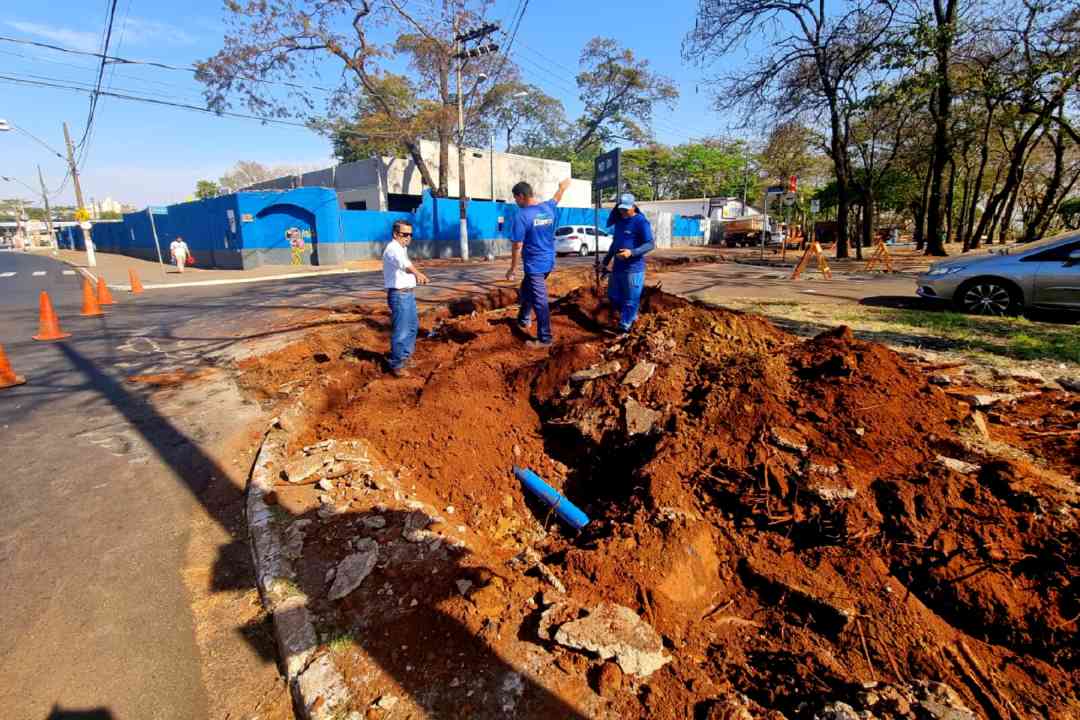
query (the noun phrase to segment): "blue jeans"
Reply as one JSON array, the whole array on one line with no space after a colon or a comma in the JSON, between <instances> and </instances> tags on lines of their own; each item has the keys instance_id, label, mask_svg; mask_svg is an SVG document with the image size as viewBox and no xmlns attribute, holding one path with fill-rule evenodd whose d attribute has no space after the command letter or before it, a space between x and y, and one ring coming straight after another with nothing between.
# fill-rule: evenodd
<instances>
[{"instance_id":1,"label":"blue jeans","mask_svg":"<svg viewBox=\"0 0 1080 720\"><path fill-rule=\"evenodd\" d=\"M387 298L392 320L391 349L389 361L390 368L395 370L403 368L413 353L418 330L418 317L415 296L413 290L401 290L387 289Z\"/></svg>"},{"instance_id":2,"label":"blue jeans","mask_svg":"<svg viewBox=\"0 0 1080 720\"><path fill-rule=\"evenodd\" d=\"M520 308L517 321L521 327L528 328L534 311L537 319L537 339L541 342L547 343L552 341L550 318L549 302L546 284L548 273L526 273L520 286L519 295Z\"/></svg>"},{"instance_id":3,"label":"blue jeans","mask_svg":"<svg viewBox=\"0 0 1080 720\"><path fill-rule=\"evenodd\" d=\"M640 300L644 285L645 271L627 272L615 270L611 275L609 279L608 295L614 308L620 312L619 326L624 331L628 331L637 317Z\"/></svg>"}]
</instances>

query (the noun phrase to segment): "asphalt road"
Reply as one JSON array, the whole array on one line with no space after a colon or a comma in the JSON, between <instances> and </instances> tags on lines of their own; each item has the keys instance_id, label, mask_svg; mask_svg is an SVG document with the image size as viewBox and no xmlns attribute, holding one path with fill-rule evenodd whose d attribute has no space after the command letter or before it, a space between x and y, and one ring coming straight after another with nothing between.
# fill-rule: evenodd
<instances>
[{"instance_id":1,"label":"asphalt road","mask_svg":"<svg viewBox=\"0 0 1080 720\"><path fill-rule=\"evenodd\" d=\"M114 718L206 718L207 704L189 604L181 574L193 512L216 512L201 497L209 476L222 471L202 448L233 428L214 397L184 405L160 406L130 376L205 364L245 340L276 337L271 327L294 310L347 302L385 302L379 272L239 285L159 290L136 296L114 292L119 303L100 318L80 318L80 279L49 256L0 252L0 339L17 372L28 377L28 384L0 391L0 577L4 578L0 621L0 716L17 720L46 718L55 707L65 711L103 709ZM850 299L877 292L909 292L911 279L892 279L880 288L871 280L847 280L829 285L813 281L794 286L775 271L726 263L663 275L664 289L708 295L799 295L809 289ZM432 285L417 293L421 305L500 283L506 264L432 267ZM35 343L40 290L49 291L68 341ZM559 266L589 265L591 258L563 258ZM237 518L213 517L224 526Z\"/></svg>"}]
</instances>

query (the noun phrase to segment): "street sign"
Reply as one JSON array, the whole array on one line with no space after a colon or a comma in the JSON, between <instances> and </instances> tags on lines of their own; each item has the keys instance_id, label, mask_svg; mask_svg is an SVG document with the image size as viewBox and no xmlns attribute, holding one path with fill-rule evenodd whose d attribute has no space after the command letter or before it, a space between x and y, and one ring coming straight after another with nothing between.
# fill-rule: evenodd
<instances>
[{"instance_id":1,"label":"street sign","mask_svg":"<svg viewBox=\"0 0 1080 720\"><path fill-rule=\"evenodd\" d=\"M618 186L620 175L620 166L621 152L619 148L600 155L594 160L594 176L593 185L595 190L601 192L607 189L619 190Z\"/></svg>"},{"instance_id":2,"label":"street sign","mask_svg":"<svg viewBox=\"0 0 1080 720\"><path fill-rule=\"evenodd\" d=\"M797 197L795 192L788 192L783 195L782 201L784 206L789 207L794 206Z\"/></svg>"},{"instance_id":3,"label":"street sign","mask_svg":"<svg viewBox=\"0 0 1080 720\"><path fill-rule=\"evenodd\" d=\"M168 215L168 208L165 206L150 206L149 209L152 214L159 215Z\"/></svg>"},{"instance_id":4,"label":"street sign","mask_svg":"<svg viewBox=\"0 0 1080 720\"><path fill-rule=\"evenodd\" d=\"M810 204L810 210L812 213L816 213L820 212L820 200L816 199L811 199Z\"/></svg>"},{"instance_id":5,"label":"street sign","mask_svg":"<svg viewBox=\"0 0 1080 720\"><path fill-rule=\"evenodd\" d=\"M767 188L766 192L768 196L775 197L780 196L784 194L785 190L784 186L780 185L775 185Z\"/></svg>"}]
</instances>

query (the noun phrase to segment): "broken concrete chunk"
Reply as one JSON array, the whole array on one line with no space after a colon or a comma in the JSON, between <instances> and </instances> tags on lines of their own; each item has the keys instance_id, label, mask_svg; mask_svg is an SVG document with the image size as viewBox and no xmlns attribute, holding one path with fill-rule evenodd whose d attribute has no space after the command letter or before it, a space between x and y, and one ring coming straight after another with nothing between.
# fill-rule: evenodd
<instances>
[{"instance_id":1,"label":"broken concrete chunk","mask_svg":"<svg viewBox=\"0 0 1080 720\"><path fill-rule=\"evenodd\" d=\"M839 475L840 469L838 465L831 463L817 463L811 462L809 465L809 472L815 474L831 476Z\"/></svg>"},{"instance_id":2,"label":"broken concrete chunk","mask_svg":"<svg viewBox=\"0 0 1080 720\"><path fill-rule=\"evenodd\" d=\"M814 716L815 720L863 720L863 716L859 713L851 706L842 702L833 702L825 705L819 713Z\"/></svg>"},{"instance_id":3,"label":"broken concrete chunk","mask_svg":"<svg viewBox=\"0 0 1080 720\"><path fill-rule=\"evenodd\" d=\"M302 483L313 476L321 470L325 463L327 458L322 455L308 455L295 458L286 463L283 472L290 483Z\"/></svg>"},{"instance_id":4,"label":"broken concrete chunk","mask_svg":"<svg viewBox=\"0 0 1080 720\"><path fill-rule=\"evenodd\" d=\"M1045 377L1038 370L1019 368L1010 368L1006 369L1000 368L992 368L991 373L994 378L1001 380L1013 380L1034 382L1041 383L1045 383Z\"/></svg>"},{"instance_id":5,"label":"broken concrete chunk","mask_svg":"<svg viewBox=\"0 0 1080 720\"><path fill-rule=\"evenodd\" d=\"M342 560L337 566L335 580L328 594L328 599L335 600L342 598L354 591L366 578L374 568L378 559L378 546L376 542L368 537L356 542L358 551Z\"/></svg>"},{"instance_id":6,"label":"broken concrete chunk","mask_svg":"<svg viewBox=\"0 0 1080 720\"><path fill-rule=\"evenodd\" d=\"M328 492L334 490L334 485L332 481L324 477L318 481L317 486L320 489Z\"/></svg>"},{"instance_id":7,"label":"broken concrete chunk","mask_svg":"<svg viewBox=\"0 0 1080 720\"><path fill-rule=\"evenodd\" d=\"M946 374L933 374L928 377L928 383L939 386L948 386L959 383L959 379Z\"/></svg>"},{"instance_id":8,"label":"broken concrete chunk","mask_svg":"<svg viewBox=\"0 0 1080 720\"><path fill-rule=\"evenodd\" d=\"M312 661L295 680L300 692L300 696L310 703L306 708L305 716L317 720L328 720L334 717L340 717L338 711L349 700L349 691L334 662L328 655L323 654Z\"/></svg>"},{"instance_id":9,"label":"broken concrete chunk","mask_svg":"<svg viewBox=\"0 0 1080 720\"><path fill-rule=\"evenodd\" d=\"M459 579L454 582L459 592L462 596L466 596L473 585L473 581L466 579Z\"/></svg>"},{"instance_id":10,"label":"broken concrete chunk","mask_svg":"<svg viewBox=\"0 0 1080 720\"><path fill-rule=\"evenodd\" d=\"M961 474L972 474L977 472L982 468L979 465L970 463L957 459L938 455L937 460L947 468Z\"/></svg>"},{"instance_id":11,"label":"broken concrete chunk","mask_svg":"<svg viewBox=\"0 0 1080 720\"><path fill-rule=\"evenodd\" d=\"M1004 401L1010 401L1015 399L1015 395L999 393L956 393L953 396L977 409L987 408Z\"/></svg>"},{"instance_id":12,"label":"broken concrete chunk","mask_svg":"<svg viewBox=\"0 0 1080 720\"><path fill-rule=\"evenodd\" d=\"M373 703L373 707L381 710L388 711L394 708L398 702L398 697L391 695L383 695Z\"/></svg>"},{"instance_id":13,"label":"broken concrete chunk","mask_svg":"<svg viewBox=\"0 0 1080 720\"><path fill-rule=\"evenodd\" d=\"M582 382L592 380L619 372L622 366L618 361L610 361L592 366L586 369L575 372L570 376L570 380L574 382Z\"/></svg>"},{"instance_id":14,"label":"broken concrete chunk","mask_svg":"<svg viewBox=\"0 0 1080 720\"><path fill-rule=\"evenodd\" d=\"M1057 383L1064 389L1070 392L1076 393L1080 393L1080 377L1076 376L1063 376L1058 378L1057 379Z\"/></svg>"},{"instance_id":15,"label":"broken concrete chunk","mask_svg":"<svg viewBox=\"0 0 1080 720\"><path fill-rule=\"evenodd\" d=\"M776 446L789 451L802 454L808 452L808 446L804 438L797 433L791 430L779 428L775 428L770 431L771 438Z\"/></svg>"},{"instance_id":16,"label":"broken concrete chunk","mask_svg":"<svg viewBox=\"0 0 1080 720\"><path fill-rule=\"evenodd\" d=\"M407 515L405 520L405 524L402 531L402 538L409 542L416 543L428 542L438 536L424 529L435 520L424 512L419 510L415 510Z\"/></svg>"},{"instance_id":17,"label":"broken concrete chunk","mask_svg":"<svg viewBox=\"0 0 1080 720\"><path fill-rule=\"evenodd\" d=\"M384 516L368 516L361 519L361 524L365 527L371 529L381 529L385 527L387 522Z\"/></svg>"},{"instance_id":18,"label":"broken concrete chunk","mask_svg":"<svg viewBox=\"0 0 1080 720\"><path fill-rule=\"evenodd\" d=\"M639 361L627 374L623 379L622 384L637 388L649 380L653 375L656 369L657 365L654 363L646 361Z\"/></svg>"},{"instance_id":19,"label":"broken concrete chunk","mask_svg":"<svg viewBox=\"0 0 1080 720\"><path fill-rule=\"evenodd\" d=\"M650 433L662 417L661 413L642 404L633 398L627 398L624 406L626 430L627 434L632 436Z\"/></svg>"},{"instance_id":20,"label":"broken concrete chunk","mask_svg":"<svg viewBox=\"0 0 1080 720\"><path fill-rule=\"evenodd\" d=\"M601 603L584 618L564 623L555 634L555 641L563 646L596 653L603 659L614 658L624 673L646 678L672 659L664 655L661 637L652 627L640 619L634 611L626 607L609 603Z\"/></svg>"},{"instance_id":21,"label":"broken concrete chunk","mask_svg":"<svg viewBox=\"0 0 1080 720\"><path fill-rule=\"evenodd\" d=\"M917 689L916 694L920 709L925 711L926 715L934 720L976 720L979 716L965 706L959 694L945 683L920 681L915 684Z\"/></svg>"},{"instance_id":22,"label":"broken concrete chunk","mask_svg":"<svg viewBox=\"0 0 1080 720\"><path fill-rule=\"evenodd\" d=\"M856 488L845 485L837 484L830 484L816 483L808 487L808 491L816 495L823 500L830 503L853 499L857 493Z\"/></svg>"}]
</instances>

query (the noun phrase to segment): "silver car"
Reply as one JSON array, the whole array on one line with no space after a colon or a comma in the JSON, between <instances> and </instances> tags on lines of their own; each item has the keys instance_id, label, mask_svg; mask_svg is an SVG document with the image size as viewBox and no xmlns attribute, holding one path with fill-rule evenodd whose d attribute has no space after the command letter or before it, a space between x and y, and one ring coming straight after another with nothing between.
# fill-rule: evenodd
<instances>
[{"instance_id":1,"label":"silver car","mask_svg":"<svg viewBox=\"0 0 1080 720\"><path fill-rule=\"evenodd\" d=\"M609 250L612 240L610 233L605 230L600 230L598 239L595 226L569 225L562 225L554 232L556 254L567 254L576 253L582 256L590 255L596 250L601 253L605 253Z\"/></svg>"},{"instance_id":2,"label":"silver car","mask_svg":"<svg viewBox=\"0 0 1080 720\"><path fill-rule=\"evenodd\" d=\"M1080 233L1073 232L1024 245L1001 249L988 254L963 255L932 264L928 271L919 276L917 294L923 298L950 302L959 310L978 314L995 315L1014 314L1033 307L1046 307L1080 309Z\"/></svg>"}]
</instances>

